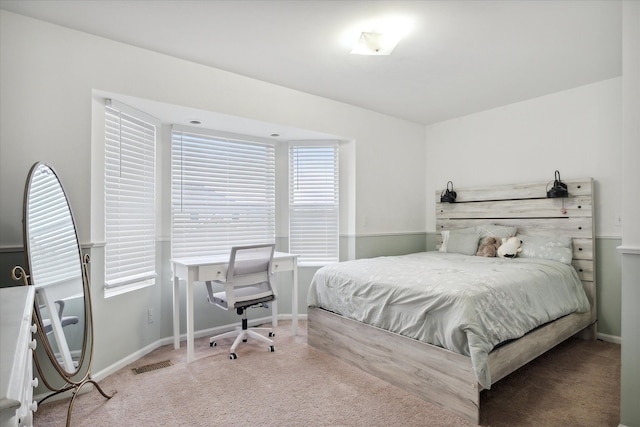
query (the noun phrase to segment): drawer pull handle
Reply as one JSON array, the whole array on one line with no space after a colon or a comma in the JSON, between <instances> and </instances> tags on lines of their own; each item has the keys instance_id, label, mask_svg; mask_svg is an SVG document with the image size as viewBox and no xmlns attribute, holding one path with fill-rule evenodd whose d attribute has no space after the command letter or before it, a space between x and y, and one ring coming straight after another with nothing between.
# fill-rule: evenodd
<instances>
[{"instance_id":1,"label":"drawer pull handle","mask_svg":"<svg viewBox=\"0 0 640 427\"><path fill-rule=\"evenodd\" d=\"M31 331L32 333L36 333L38 329L36 323L33 323L31 327Z\"/></svg>"},{"instance_id":2,"label":"drawer pull handle","mask_svg":"<svg viewBox=\"0 0 640 427\"><path fill-rule=\"evenodd\" d=\"M38 407L37 401L34 400L29 406L29 410L32 412L36 412Z\"/></svg>"},{"instance_id":3,"label":"drawer pull handle","mask_svg":"<svg viewBox=\"0 0 640 427\"><path fill-rule=\"evenodd\" d=\"M37 346L37 342L34 338L33 340L29 342L29 347L31 350L35 350Z\"/></svg>"},{"instance_id":4,"label":"drawer pull handle","mask_svg":"<svg viewBox=\"0 0 640 427\"><path fill-rule=\"evenodd\" d=\"M39 382L38 378L33 378L33 380L31 382L32 388L37 388L39 384Z\"/></svg>"}]
</instances>

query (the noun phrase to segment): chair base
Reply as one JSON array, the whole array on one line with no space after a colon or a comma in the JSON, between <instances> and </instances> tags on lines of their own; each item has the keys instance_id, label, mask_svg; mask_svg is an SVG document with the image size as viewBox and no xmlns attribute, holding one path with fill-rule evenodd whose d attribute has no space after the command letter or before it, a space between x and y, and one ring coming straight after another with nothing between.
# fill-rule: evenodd
<instances>
[{"instance_id":1,"label":"chair base","mask_svg":"<svg viewBox=\"0 0 640 427\"><path fill-rule=\"evenodd\" d=\"M258 333L257 331L262 331L267 332L269 337L275 336L271 328L246 328L246 323L243 318L243 329L237 328L236 330L217 335L210 338L210 346L217 346L216 340L225 338L236 337L230 349L229 355L230 359L236 359L237 357L236 350L241 342L247 342L251 338L269 344L268 350L271 352L275 351L272 340Z\"/></svg>"}]
</instances>

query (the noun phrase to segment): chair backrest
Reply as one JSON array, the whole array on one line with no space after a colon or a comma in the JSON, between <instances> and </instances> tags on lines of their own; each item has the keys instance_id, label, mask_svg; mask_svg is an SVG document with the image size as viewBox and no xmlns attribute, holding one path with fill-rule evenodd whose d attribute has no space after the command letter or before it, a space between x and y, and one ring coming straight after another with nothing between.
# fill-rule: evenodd
<instances>
[{"instance_id":1,"label":"chair backrest","mask_svg":"<svg viewBox=\"0 0 640 427\"><path fill-rule=\"evenodd\" d=\"M230 257L227 273L227 282L234 283L234 286L238 286L249 285L264 282L270 283L271 265L275 248L275 244L260 244L262 245L240 246L232 247Z\"/></svg>"}]
</instances>

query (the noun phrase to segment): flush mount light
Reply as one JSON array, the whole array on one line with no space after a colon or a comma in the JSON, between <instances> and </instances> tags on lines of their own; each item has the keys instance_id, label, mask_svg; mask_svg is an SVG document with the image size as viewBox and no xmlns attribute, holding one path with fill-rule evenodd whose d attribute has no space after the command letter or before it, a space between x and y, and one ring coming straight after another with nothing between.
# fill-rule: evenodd
<instances>
[{"instance_id":1,"label":"flush mount light","mask_svg":"<svg viewBox=\"0 0 640 427\"><path fill-rule=\"evenodd\" d=\"M341 43L344 47L352 49L351 54L370 55L390 55L401 39L411 32L413 25L413 20L410 16L385 15L376 17L356 22L342 33L341 39Z\"/></svg>"},{"instance_id":2,"label":"flush mount light","mask_svg":"<svg viewBox=\"0 0 640 427\"><path fill-rule=\"evenodd\" d=\"M389 55L400 41L400 37L396 34L383 33L379 32L362 32L355 46L351 52L352 54L369 55Z\"/></svg>"}]
</instances>

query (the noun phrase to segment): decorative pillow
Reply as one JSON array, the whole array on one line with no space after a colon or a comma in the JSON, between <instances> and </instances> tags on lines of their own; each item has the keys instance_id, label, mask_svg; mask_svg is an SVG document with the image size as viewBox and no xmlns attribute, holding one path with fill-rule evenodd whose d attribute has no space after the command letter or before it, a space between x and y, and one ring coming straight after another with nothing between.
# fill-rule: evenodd
<instances>
[{"instance_id":1,"label":"decorative pillow","mask_svg":"<svg viewBox=\"0 0 640 427\"><path fill-rule=\"evenodd\" d=\"M477 231L476 227L470 227L466 228L451 230L445 230L441 232L442 239L442 243L439 249L439 251L443 252L447 252L447 245L450 233L450 231L453 231L457 233L465 233L469 234L469 233L477 235Z\"/></svg>"},{"instance_id":2,"label":"decorative pillow","mask_svg":"<svg viewBox=\"0 0 640 427\"><path fill-rule=\"evenodd\" d=\"M538 258L558 261L570 265L572 260L573 253L572 244L572 239L569 237L545 236L523 235L518 235L522 243L522 250L518 256L522 258Z\"/></svg>"},{"instance_id":3,"label":"decorative pillow","mask_svg":"<svg viewBox=\"0 0 640 427\"><path fill-rule=\"evenodd\" d=\"M491 224L484 224L476 227L480 235L480 238L488 237L505 238L511 237L516 235L517 231L516 227Z\"/></svg>"},{"instance_id":4,"label":"decorative pillow","mask_svg":"<svg viewBox=\"0 0 640 427\"><path fill-rule=\"evenodd\" d=\"M466 255L475 255L478 248L479 236L477 233L461 232L457 230L450 230L446 248L446 252L451 253L458 253Z\"/></svg>"}]
</instances>

